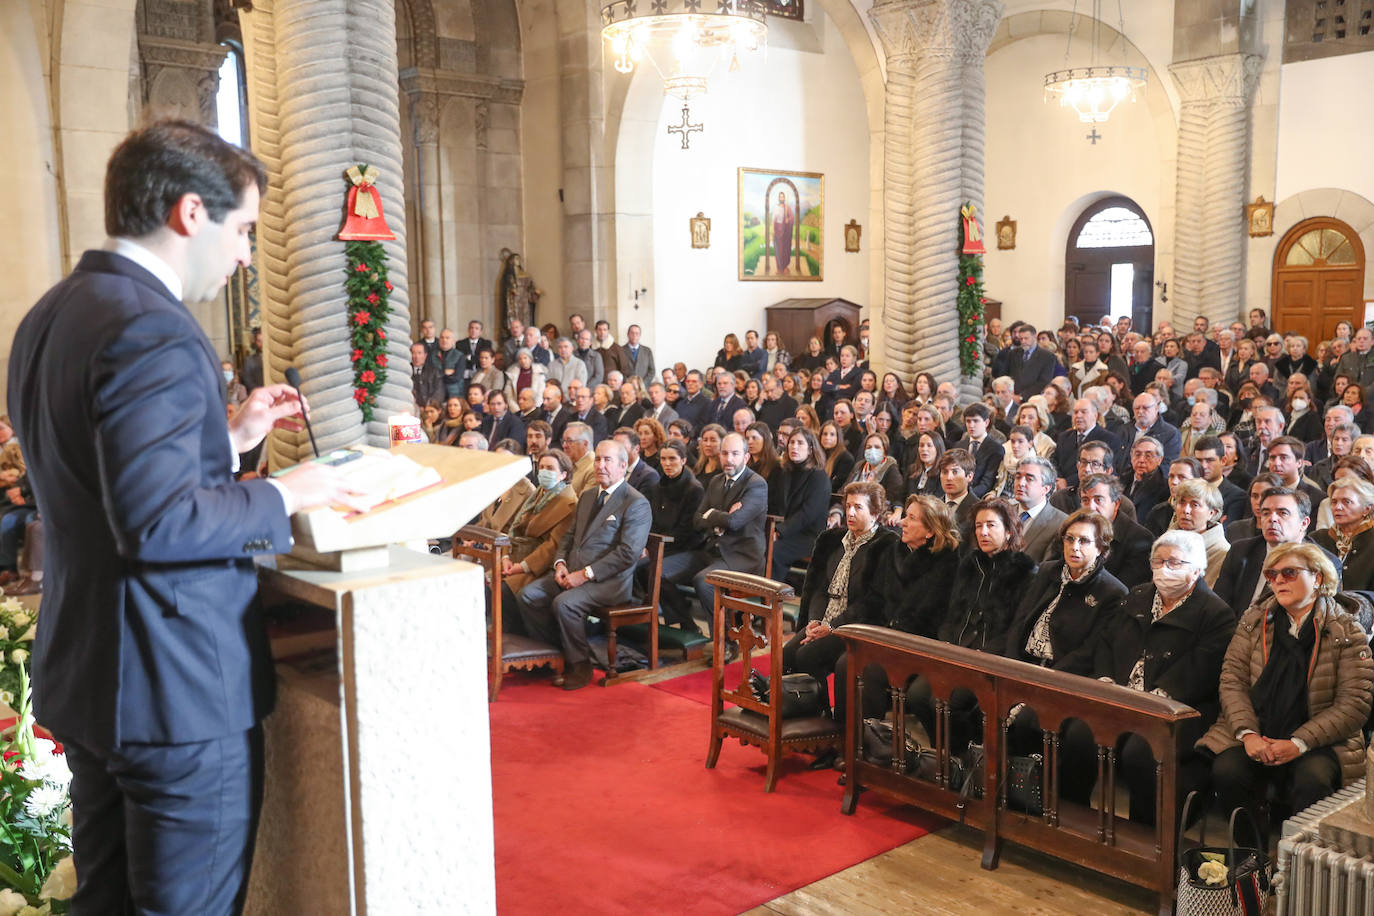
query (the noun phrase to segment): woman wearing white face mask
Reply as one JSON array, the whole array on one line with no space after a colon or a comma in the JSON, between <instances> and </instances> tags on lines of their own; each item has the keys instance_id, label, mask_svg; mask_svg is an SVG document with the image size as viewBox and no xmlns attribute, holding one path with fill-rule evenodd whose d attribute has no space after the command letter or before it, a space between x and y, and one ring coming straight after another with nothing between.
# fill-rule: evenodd
<instances>
[{"instance_id":1,"label":"woman wearing white face mask","mask_svg":"<svg viewBox=\"0 0 1374 916\"><path fill-rule=\"evenodd\" d=\"M514 607L514 596L525 585L552 569L559 543L575 521L576 496L568 483L573 471L573 461L559 449L547 449L540 455L537 468L538 487L527 498L512 518L506 532L511 539L510 555L504 559L503 577L504 600L509 599L511 603L502 606ZM519 614L505 614L502 621L510 624L518 618Z\"/></svg>"},{"instance_id":2,"label":"woman wearing white face mask","mask_svg":"<svg viewBox=\"0 0 1374 916\"><path fill-rule=\"evenodd\" d=\"M1298 438L1305 442L1314 441L1321 438L1324 434L1322 419L1313 405L1311 390L1306 376L1299 373L1291 376L1287 383L1288 420L1284 434Z\"/></svg>"},{"instance_id":3,"label":"woman wearing white face mask","mask_svg":"<svg viewBox=\"0 0 1374 916\"><path fill-rule=\"evenodd\" d=\"M1219 713L1218 686L1222 661L1235 629L1236 619L1233 610L1208 588L1203 577L1208 562L1202 538L1194 532L1170 530L1155 541L1151 553L1152 581L1133 587L1121 604L1121 612L1095 652L1094 673L1099 679L1177 700L1199 710L1201 718L1188 721L1178 744L1189 747L1213 724ZM1154 763L1148 744L1133 734L1122 742L1116 757L1130 792L1130 819L1144 823L1154 823L1156 810ZM1177 807L1192 788L1200 788L1207 776L1204 764L1186 765L1180 769L1179 790L1174 803Z\"/></svg>"},{"instance_id":4,"label":"woman wearing white face mask","mask_svg":"<svg viewBox=\"0 0 1374 916\"><path fill-rule=\"evenodd\" d=\"M845 483L870 482L880 485L886 494L888 505L894 508L879 521L894 525L901 517L901 508L905 493L905 484L896 461L888 454L889 446L887 436L881 433L868 433L863 440L863 449ZM831 528L837 526L843 508L837 505L830 509Z\"/></svg>"},{"instance_id":5,"label":"woman wearing white face mask","mask_svg":"<svg viewBox=\"0 0 1374 916\"><path fill-rule=\"evenodd\" d=\"M226 388L226 397L227 403L236 406L240 405L247 399L248 393L247 389L240 379L232 363L224 360L221 364L222 375Z\"/></svg>"}]
</instances>

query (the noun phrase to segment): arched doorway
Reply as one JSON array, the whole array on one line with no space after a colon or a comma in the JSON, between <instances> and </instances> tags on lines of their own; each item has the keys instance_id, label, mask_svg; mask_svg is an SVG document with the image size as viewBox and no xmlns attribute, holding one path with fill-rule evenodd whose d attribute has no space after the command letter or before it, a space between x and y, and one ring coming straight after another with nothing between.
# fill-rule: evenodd
<instances>
[{"instance_id":1,"label":"arched doorway","mask_svg":"<svg viewBox=\"0 0 1374 916\"><path fill-rule=\"evenodd\" d=\"M1357 327L1364 323L1363 290L1365 266L1365 251L1358 234L1346 223L1331 217L1318 217L1300 222L1285 234L1276 250L1272 291L1273 326L1304 335L1313 343L1330 337L1339 321L1348 320Z\"/></svg>"},{"instance_id":2,"label":"arched doorway","mask_svg":"<svg viewBox=\"0 0 1374 916\"><path fill-rule=\"evenodd\" d=\"M1134 328L1152 327L1154 235L1148 220L1139 206L1129 198L1117 196L1102 199L1090 205L1075 222L1067 237L1064 314L1077 317L1081 324L1096 322L1106 315L1131 317Z\"/></svg>"}]
</instances>

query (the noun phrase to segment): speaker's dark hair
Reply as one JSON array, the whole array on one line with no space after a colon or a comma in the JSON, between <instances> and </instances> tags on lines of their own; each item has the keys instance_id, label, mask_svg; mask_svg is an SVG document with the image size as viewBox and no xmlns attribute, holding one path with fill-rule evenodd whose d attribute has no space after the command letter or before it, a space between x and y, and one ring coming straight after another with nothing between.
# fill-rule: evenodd
<instances>
[{"instance_id":1,"label":"speaker's dark hair","mask_svg":"<svg viewBox=\"0 0 1374 916\"><path fill-rule=\"evenodd\" d=\"M266 171L260 161L249 152L231 144L206 127L184 120L161 120L131 133L117 146L108 163L105 184L105 231L111 236L140 238L164 225L173 207L187 192L199 195L212 221L221 223L229 212L239 206L249 183L256 183L260 193L266 189Z\"/></svg>"}]
</instances>

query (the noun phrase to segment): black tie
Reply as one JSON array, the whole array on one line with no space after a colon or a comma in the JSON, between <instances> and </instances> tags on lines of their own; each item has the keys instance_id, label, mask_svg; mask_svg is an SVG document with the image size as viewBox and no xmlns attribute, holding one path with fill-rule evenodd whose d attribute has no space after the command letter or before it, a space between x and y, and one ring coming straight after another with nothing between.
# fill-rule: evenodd
<instances>
[{"instance_id":1,"label":"black tie","mask_svg":"<svg viewBox=\"0 0 1374 916\"><path fill-rule=\"evenodd\" d=\"M598 514L604 507L607 497L607 491L603 489L599 489L596 505L596 510Z\"/></svg>"}]
</instances>

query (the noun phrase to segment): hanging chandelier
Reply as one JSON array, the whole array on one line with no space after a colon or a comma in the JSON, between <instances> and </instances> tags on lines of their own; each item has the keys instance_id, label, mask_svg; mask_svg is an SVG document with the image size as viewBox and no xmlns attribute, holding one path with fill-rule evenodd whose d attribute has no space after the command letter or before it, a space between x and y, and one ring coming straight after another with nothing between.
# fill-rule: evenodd
<instances>
[{"instance_id":1,"label":"hanging chandelier","mask_svg":"<svg viewBox=\"0 0 1374 916\"><path fill-rule=\"evenodd\" d=\"M685 102L706 92L709 75L724 62L732 71L740 68L740 58L765 46L767 29L764 3L756 0L631 0L615 0L602 8L603 36L615 58L614 67L620 73L631 73L636 63L647 60L663 80L666 93ZM703 5L714 6L714 11L703 11Z\"/></svg>"},{"instance_id":2,"label":"hanging chandelier","mask_svg":"<svg viewBox=\"0 0 1374 916\"><path fill-rule=\"evenodd\" d=\"M1044 79L1045 101L1057 96L1061 107L1073 108L1082 123L1101 123L1107 121L1112 111L1124 100L1136 101L1138 92L1143 91L1147 77L1146 68L1127 65L1124 23L1120 0L1118 0L1119 35L1122 41L1122 64L1103 64L1100 60L1101 0L1092 0L1092 36L1090 42L1090 65L1082 67L1069 67L1070 52L1078 20L1077 4L1075 0L1065 55L1065 68L1047 74Z\"/></svg>"}]
</instances>

